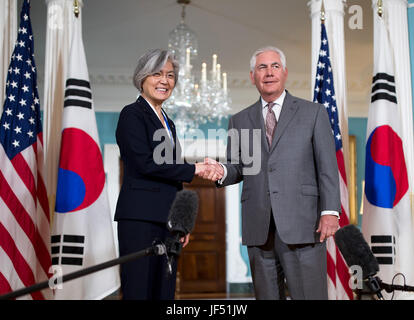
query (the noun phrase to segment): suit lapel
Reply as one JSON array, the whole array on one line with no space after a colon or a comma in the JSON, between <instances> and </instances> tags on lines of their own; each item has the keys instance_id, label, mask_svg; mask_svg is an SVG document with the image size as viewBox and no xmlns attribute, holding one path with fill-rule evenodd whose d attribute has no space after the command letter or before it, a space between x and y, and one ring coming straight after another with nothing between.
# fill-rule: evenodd
<instances>
[{"instance_id":1,"label":"suit lapel","mask_svg":"<svg viewBox=\"0 0 414 320\"><path fill-rule=\"evenodd\" d=\"M158 117L152 109L151 107L145 99L141 96L139 96L137 100L137 102L139 105L141 109L146 116L154 125L156 129L162 129L164 128L161 122Z\"/></svg>"},{"instance_id":2,"label":"suit lapel","mask_svg":"<svg viewBox=\"0 0 414 320\"><path fill-rule=\"evenodd\" d=\"M137 100L137 102L145 115L150 122L152 122L155 127L154 132L159 129L166 130L160 120L146 100L141 96L139 96ZM170 120L167 114L167 120L173 135L174 142L174 146L172 145L171 140L167 138L168 143L175 148L176 136L176 131L175 126L171 119ZM167 136L168 137L168 132L167 134L166 132Z\"/></svg>"},{"instance_id":3,"label":"suit lapel","mask_svg":"<svg viewBox=\"0 0 414 320\"><path fill-rule=\"evenodd\" d=\"M250 110L249 115L250 118L253 124L253 128L256 129L260 129L261 131L261 139L264 150L268 151L269 153L269 148L266 137L265 123L264 123L262 106L261 99L259 99L253 106Z\"/></svg>"},{"instance_id":4,"label":"suit lapel","mask_svg":"<svg viewBox=\"0 0 414 320\"><path fill-rule=\"evenodd\" d=\"M168 115L163 108L163 112L165 113L168 123L169 126L172 133L174 144L174 148L176 143L177 142L176 131L175 125L171 119L170 119Z\"/></svg>"},{"instance_id":5,"label":"suit lapel","mask_svg":"<svg viewBox=\"0 0 414 320\"><path fill-rule=\"evenodd\" d=\"M298 108L296 99L294 99L287 91L279 118L274 135L271 146L270 151L271 152L274 150L279 140L283 134L291 120L292 120Z\"/></svg>"}]
</instances>

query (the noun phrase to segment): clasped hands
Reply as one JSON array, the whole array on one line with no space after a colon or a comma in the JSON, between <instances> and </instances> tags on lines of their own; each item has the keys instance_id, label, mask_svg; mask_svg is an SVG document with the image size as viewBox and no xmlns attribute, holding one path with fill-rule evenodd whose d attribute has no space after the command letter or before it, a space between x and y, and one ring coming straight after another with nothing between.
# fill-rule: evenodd
<instances>
[{"instance_id":1,"label":"clasped hands","mask_svg":"<svg viewBox=\"0 0 414 320\"><path fill-rule=\"evenodd\" d=\"M203 163L196 163L195 175L207 180L216 181L222 178L224 174L224 170L222 166L216 161L210 158L205 158Z\"/></svg>"}]
</instances>

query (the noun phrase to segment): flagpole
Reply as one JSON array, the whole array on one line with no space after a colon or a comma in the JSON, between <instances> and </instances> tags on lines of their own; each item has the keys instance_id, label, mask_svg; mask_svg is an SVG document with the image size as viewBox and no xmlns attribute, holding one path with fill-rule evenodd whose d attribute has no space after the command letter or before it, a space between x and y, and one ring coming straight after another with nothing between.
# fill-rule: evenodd
<instances>
[{"instance_id":1,"label":"flagpole","mask_svg":"<svg viewBox=\"0 0 414 320\"><path fill-rule=\"evenodd\" d=\"M326 19L325 17L325 13L324 0L322 0L321 3L320 17L321 23L323 23L324 24Z\"/></svg>"}]
</instances>

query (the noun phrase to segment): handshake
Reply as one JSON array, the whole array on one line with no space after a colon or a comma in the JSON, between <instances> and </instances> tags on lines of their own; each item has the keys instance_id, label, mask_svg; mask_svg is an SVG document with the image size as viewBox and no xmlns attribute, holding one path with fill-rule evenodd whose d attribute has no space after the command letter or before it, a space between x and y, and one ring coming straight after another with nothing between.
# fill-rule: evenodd
<instances>
[{"instance_id":1,"label":"handshake","mask_svg":"<svg viewBox=\"0 0 414 320\"><path fill-rule=\"evenodd\" d=\"M205 158L203 163L196 163L195 175L196 175L204 179L210 180L215 182L215 181L219 180L223 177L224 173L224 170L221 164L220 164L216 161L210 158Z\"/></svg>"}]
</instances>

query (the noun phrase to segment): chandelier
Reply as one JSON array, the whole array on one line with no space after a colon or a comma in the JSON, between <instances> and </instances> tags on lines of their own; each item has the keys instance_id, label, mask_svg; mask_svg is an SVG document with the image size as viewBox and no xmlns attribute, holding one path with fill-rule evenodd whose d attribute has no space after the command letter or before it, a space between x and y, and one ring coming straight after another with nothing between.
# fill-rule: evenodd
<instances>
[{"instance_id":1,"label":"chandelier","mask_svg":"<svg viewBox=\"0 0 414 320\"><path fill-rule=\"evenodd\" d=\"M164 105L174 120L180 136L183 138L185 133L193 131L208 122L214 121L220 124L222 118L227 116L229 112L231 103L227 86L227 73L221 73L221 65L217 63L217 55L213 53L211 70L207 71L207 64L203 62L201 68L200 77L196 79L192 63L197 56L198 52L198 43L196 35L185 23L185 9L191 0L176 0L182 7L181 22L176 28L169 33L169 39L168 48L174 55L179 62L180 68L178 82L170 98L166 101Z\"/></svg>"}]
</instances>

